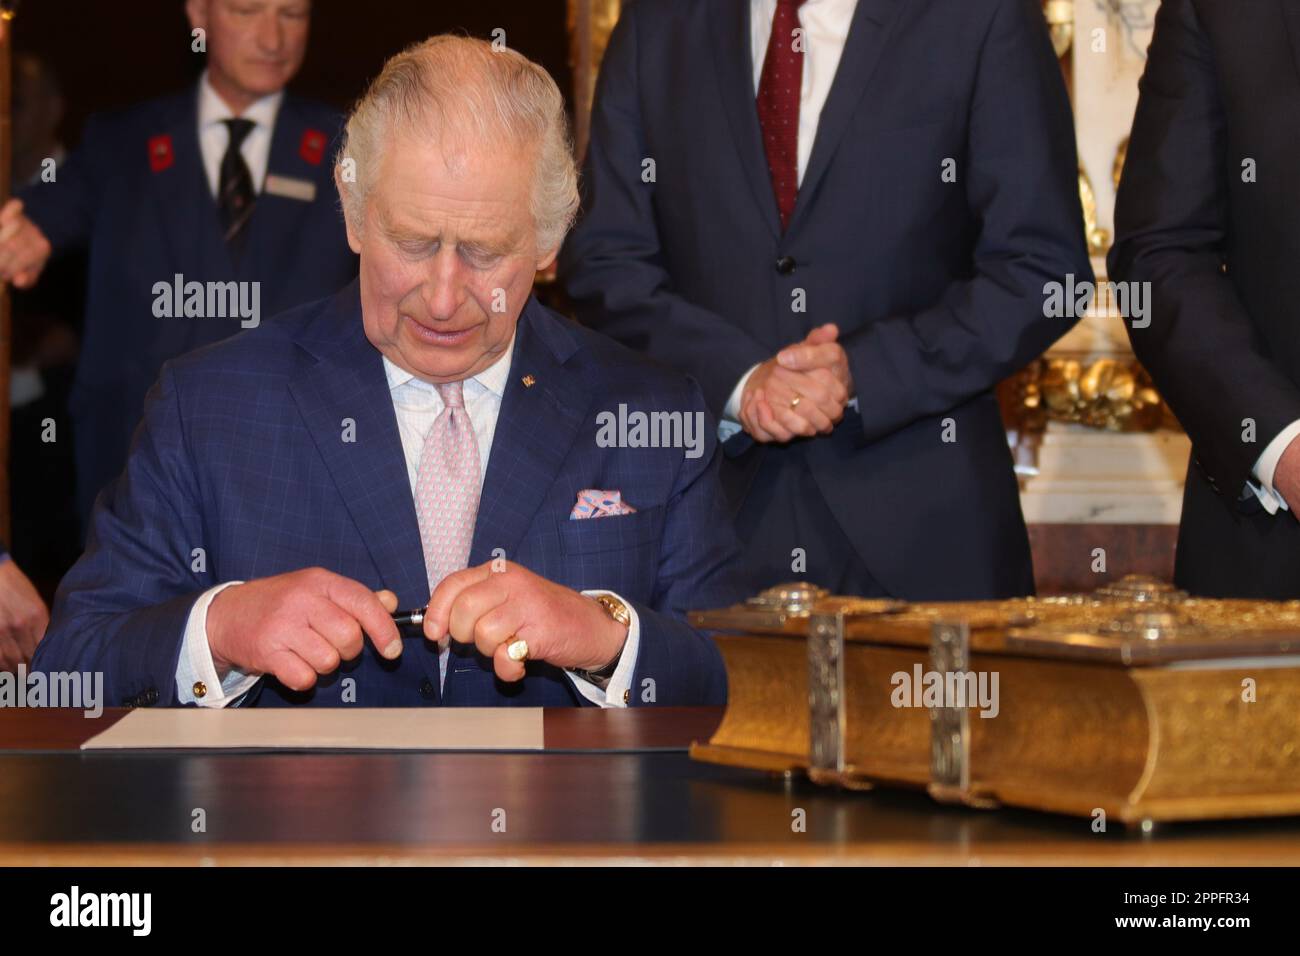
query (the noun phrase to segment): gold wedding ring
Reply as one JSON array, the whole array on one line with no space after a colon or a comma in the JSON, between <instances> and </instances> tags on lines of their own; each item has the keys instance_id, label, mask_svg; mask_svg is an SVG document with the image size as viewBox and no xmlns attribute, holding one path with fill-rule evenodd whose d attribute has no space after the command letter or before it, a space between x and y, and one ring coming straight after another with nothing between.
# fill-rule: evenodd
<instances>
[{"instance_id":1,"label":"gold wedding ring","mask_svg":"<svg viewBox=\"0 0 1300 956\"><path fill-rule=\"evenodd\" d=\"M527 660L529 652L528 646L525 640L514 638L507 643L507 655L512 661L522 662Z\"/></svg>"},{"instance_id":2,"label":"gold wedding ring","mask_svg":"<svg viewBox=\"0 0 1300 956\"><path fill-rule=\"evenodd\" d=\"M791 409L795 409L799 404L802 398L800 394L796 392L794 398L790 401L789 406Z\"/></svg>"}]
</instances>

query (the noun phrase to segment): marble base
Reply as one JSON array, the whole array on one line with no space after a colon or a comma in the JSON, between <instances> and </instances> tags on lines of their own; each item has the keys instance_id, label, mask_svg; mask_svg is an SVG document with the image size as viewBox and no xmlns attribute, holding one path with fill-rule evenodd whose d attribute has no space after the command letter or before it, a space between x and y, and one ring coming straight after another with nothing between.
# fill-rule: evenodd
<instances>
[{"instance_id":1,"label":"marble base","mask_svg":"<svg viewBox=\"0 0 1300 956\"><path fill-rule=\"evenodd\" d=\"M1132 434L1100 432L1079 425L1050 423L1038 451L1038 474L1025 480L1021 498L1026 521L1032 524L1109 524L1176 525L1180 517L1184 477L1191 445L1186 435L1168 432Z\"/></svg>"}]
</instances>

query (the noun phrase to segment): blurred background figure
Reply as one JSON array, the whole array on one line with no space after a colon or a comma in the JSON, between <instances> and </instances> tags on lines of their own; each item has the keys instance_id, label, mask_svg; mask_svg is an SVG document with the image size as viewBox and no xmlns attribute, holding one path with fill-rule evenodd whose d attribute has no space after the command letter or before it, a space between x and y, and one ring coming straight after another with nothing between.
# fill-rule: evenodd
<instances>
[{"instance_id":1,"label":"blurred background figure","mask_svg":"<svg viewBox=\"0 0 1300 956\"><path fill-rule=\"evenodd\" d=\"M289 307L330 294L351 279L356 269L332 195L329 161L341 119L333 108L284 93L307 52L311 0L190 0L185 5L191 30L174 41L206 54L206 70L189 89L87 120L79 145L52 177L43 173L0 211L0 277L23 289L39 282L51 255L82 247L89 249L84 341L70 401L77 472L77 509L84 518L100 488L120 471L147 392L166 360L229 335ZM237 289L240 303L257 305L256 316L226 306L213 310L214 297L204 296L197 315L160 309L156 285L176 282ZM40 436L14 433L15 446Z\"/></svg>"},{"instance_id":2,"label":"blurred background figure","mask_svg":"<svg viewBox=\"0 0 1300 956\"><path fill-rule=\"evenodd\" d=\"M0 545L0 671L13 671L30 661L49 621L47 602L56 582L76 556L76 524L66 519L70 512L72 477L68 455L27 459L20 465L10 463L12 497L24 501L28 509L15 509L11 535L22 542L15 550L23 551L27 544L37 545L16 556ZM11 434L59 406L66 397L67 371L76 355L76 333L56 307L52 313L26 297L15 296L11 305L16 326L11 343ZM60 162L64 153L54 134L61 118L62 102L56 79L39 57L24 55L12 60L11 175L17 184L37 176L44 157ZM42 535L19 530L19 525L34 509L43 517ZM44 577L46 598L38 591L18 561L35 574ZM0 19L0 42L6 41L7 27ZM61 287L75 295L75 285Z\"/></svg>"},{"instance_id":3,"label":"blurred background figure","mask_svg":"<svg viewBox=\"0 0 1300 956\"><path fill-rule=\"evenodd\" d=\"M11 289L12 319L12 360L10 392L12 451L9 464L12 502L10 552L48 601L59 580L80 552L80 536L75 504L75 469L68 406L77 355L84 304L86 255L78 249L50 263L40 284L26 290ZM17 189L33 186L45 175L56 176L67 155L58 133L65 106L58 79L45 59L29 52L13 56L11 176Z\"/></svg>"}]
</instances>

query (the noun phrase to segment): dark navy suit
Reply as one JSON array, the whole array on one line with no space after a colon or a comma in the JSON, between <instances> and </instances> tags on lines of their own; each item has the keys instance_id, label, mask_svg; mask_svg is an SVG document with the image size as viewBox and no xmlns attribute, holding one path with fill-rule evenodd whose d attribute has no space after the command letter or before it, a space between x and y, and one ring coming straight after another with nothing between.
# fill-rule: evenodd
<instances>
[{"instance_id":1,"label":"dark navy suit","mask_svg":"<svg viewBox=\"0 0 1300 956\"><path fill-rule=\"evenodd\" d=\"M793 548L806 550L808 577L833 588L879 592L911 599L991 598L1032 592L1032 561L994 386L1042 353L1074 320L1044 318L1044 285L1073 273L1077 281L1092 278L1082 230L1071 110L1037 0L859 0L788 227L783 233L764 154L755 102L748 0L639 0L626 7L603 60L584 175L584 216L565 246L560 270L583 321L697 378L715 415L745 371L826 321L839 324L861 412L849 411L832 436L759 447L743 435L726 442L724 475L748 549L753 588L791 577ZM642 181L646 158L656 162L653 182ZM801 289L807 311L791 309Z\"/></svg>"},{"instance_id":2,"label":"dark navy suit","mask_svg":"<svg viewBox=\"0 0 1300 956\"><path fill-rule=\"evenodd\" d=\"M1178 586L1201 596L1300 600L1300 501L1288 501L1291 512L1268 513L1247 485L1260 455L1300 414L1300 336L1295 304L1300 296L1300 190L1296 178L1300 156L1300 2L1215 3L1204 0L1165 0L1158 9L1115 212L1116 240L1109 257L1110 275L1117 281L1149 284L1152 312L1143 324L1126 323L1133 348L1194 444L1186 478L1174 573Z\"/></svg>"},{"instance_id":3,"label":"dark navy suit","mask_svg":"<svg viewBox=\"0 0 1300 956\"><path fill-rule=\"evenodd\" d=\"M332 178L332 144L340 130L340 117L328 107L286 94L278 112L268 160L268 174L313 182L316 199L307 201L261 192L251 219L246 250L237 268L224 245L217 206L203 169L197 126L198 85L189 90L87 120L79 147L58 170L56 182L31 185L21 193L27 213L51 241L56 254L75 245L89 247L89 267L84 341L70 404L76 434L79 502L84 520L99 489L120 472L146 394L165 360L240 331L240 318L157 318L154 314L154 283L171 282L178 272L188 281L258 281L263 318L332 293L356 274L356 259L348 248ZM317 136L324 149L305 148L304 139Z\"/></svg>"},{"instance_id":4,"label":"dark navy suit","mask_svg":"<svg viewBox=\"0 0 1300 956\"><path fill-rule=\"evenodd\" d=\"M397 594L403 607L423 606L429 597L420 535L392 401L380 354L364 336L357 283L332 298L302 307L259 328L168 363L148 402L124 475L97 502L86 553L63 580L34 670L103 670L107 699L114 703L175 703L175 671L187 617L198 595L221 581L254 579L317 565ZM704 412L698 386L529 301L519 321L513 363L491 449L469 564L481 564L500 547L507 558L569 588L614 590L637 609L642 627L630 704L719 704L725 701L725 678L715 645L682 621L687 610L728 604L742 597L730 573L738 552L718 487L716 435L694 460L680 449L599 447L597 415L625 403L632 410ZM355 677L357 706L421 706L439 703L437 646L413 636L397 662L383 661L372 646L305 695L289 691L271 677L260 682L258 704L341 705L343 677ZM584 702L562 670L534 661L520 684L497 682L488 660L453 643L443 705L572 705ZM635 514L570 521L580 489L619 490ZM192 571L198 547L207 551L204 570ZM355 442L342 440L348 419L354 422Z\"/></svg>"}]
</instances>

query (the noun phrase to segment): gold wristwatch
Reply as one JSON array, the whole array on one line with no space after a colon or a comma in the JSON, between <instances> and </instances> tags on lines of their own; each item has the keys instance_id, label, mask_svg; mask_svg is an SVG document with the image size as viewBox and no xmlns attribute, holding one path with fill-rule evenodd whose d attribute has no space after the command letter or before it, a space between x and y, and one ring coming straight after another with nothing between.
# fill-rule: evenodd
<instances>
[{"instance_id":1,"label":"gold wristwatch","mask_svg":"<svg viewBox=\"0 0 1300 956\"><path fill-rule=\"evenodd\" d=\"M602 594L591 597L603 607L612 619L626 627L631 627L631 612L625 603L614 595ZM621 651L613 660L599 668L591 671L575 669L575 674L595 685L602 690L606 689L621 659Z\"/></svg>"}]
</instances>

